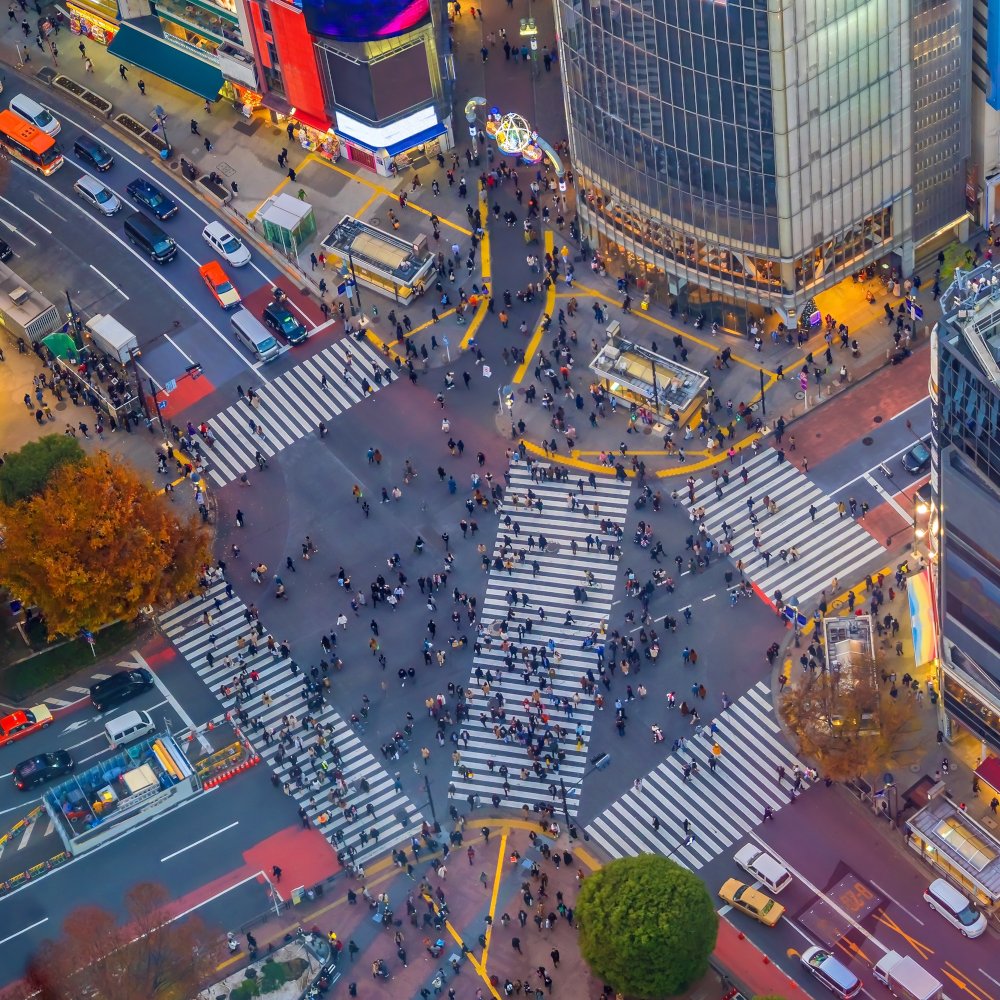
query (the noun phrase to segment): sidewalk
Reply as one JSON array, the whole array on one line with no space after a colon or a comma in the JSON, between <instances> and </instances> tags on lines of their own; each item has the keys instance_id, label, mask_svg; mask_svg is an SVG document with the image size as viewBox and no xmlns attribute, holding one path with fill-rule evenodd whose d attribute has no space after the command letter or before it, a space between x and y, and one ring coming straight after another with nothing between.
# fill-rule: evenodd
<instances>
[{"instance_id":1,"label":"sidewalk","mask_svg":"<svg viewBox=\"0 0 1000 1000\"><path fill-rule=\"evenodd\" d=\"M441 850L415 858L412 845L405 846L404 868L386 856L368 866L363 882L340 875L312 902L239 928L241 936L251 930L262 953L281 946L300 926L327 935L335 933L342 946L335 995L346 995L345 985L356 984L358 997L384 996L387 984L392 996L417 998L454 988L460 996L506 997L505 984L513 984L514 995L592 998L601 997L603 984L591 976L579 955L572 914L581 881L605 862L590 853L593 846L570 840L565 832L554 838L543 835L537 822L475 815L456 831L447 861L441 862ZM723 919L711 971L685 995L692 1000L716 1000L733 982L752 991L795 996L798 987ZM388 983L373 980L371 964L382 958L392 975ZM393 916L389 921L380 920L378 900L384 892ZM218 967L227 974L247 960L244 952ZM568 908L565 918L559 911L560 904Z\"/></svg>"}]
</instances>

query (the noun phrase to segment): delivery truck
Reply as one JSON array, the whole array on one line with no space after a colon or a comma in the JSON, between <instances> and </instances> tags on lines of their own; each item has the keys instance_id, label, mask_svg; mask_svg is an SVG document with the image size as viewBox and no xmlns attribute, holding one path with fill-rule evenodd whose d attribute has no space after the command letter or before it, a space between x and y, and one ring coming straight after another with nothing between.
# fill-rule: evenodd
<instances>
[{"instance_id":1,"label":"delivery truck","mask_svg":"<svg viewBox=\"0 0 1000 1000\"><path fill-rule=\"evenodd\" d=\"M124 365L128 363L133 353L138 350L137 338L113 317L103 314L97 314L85 322L86 328L95 347Z\"/></svg>"},{"instance_id":2,"label":"delivery truck","mask_svg":"<svg viewBox=\"0 0 1000 1000\"><path fill-rule=\"evenodd\" d=\"M908 956L902 956L890 950L873 968L874 977L886 986L895 996L908 1000L939 1000L943 988L941 983Z\"/></svg>"}]
</instances>

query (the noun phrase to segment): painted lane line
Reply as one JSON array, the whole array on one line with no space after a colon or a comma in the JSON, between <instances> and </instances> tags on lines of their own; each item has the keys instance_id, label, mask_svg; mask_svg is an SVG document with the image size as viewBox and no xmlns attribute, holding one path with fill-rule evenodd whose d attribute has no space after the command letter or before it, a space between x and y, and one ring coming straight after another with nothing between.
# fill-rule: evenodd
<instances>
[{"instance_id":1,"label":"painted lane line","mask_svg":"<svg viewBox=\"0 0 1000 1000\"><path fill-rule=\"evenodd\" d=\"M834 490L828 491L828 495L832 497L847 490L851 486L877 470L884 464L891 462L896 458L904 454L912 448L914 444L906 444L900 449L896 451L879 462Z\"/></svg>"},{"instance_id":2,"label":"painted lane line","mask_svg":"<svg viewBox=\"0 0 1000 1000\"><path fill-rule=\"evenodd\" d=\"M978 971L984 976L998 986L1000 986L1000 981L999 981L980 967L977 971ZM1 945L4 942L0 942Z\"/></svg>"},{"instance_id":3,"label":"painted lane line","mask_svg":"<svg viewBox=\"0 0 1000 1000\"><path fill-rule=\"evenodd\" d=\"M47 922L50 918L46 917L14 933L3 939L0 939L0 945L3 945L13 940L19 936L29 932Z\"/></svg>"},{"instance_id":4,"label":"painted lane line","mask_svg":"<svg viewBox=\"0 0 1000 1000\"><path fill-rule=\"evenodd\" d=\"M717 596L715 593L714 593L702 598L702 603L709 601L713 599Z\"/></svg>"},{"instance_id":5,"label":"painted lane line","mask_svg":"<svg viewBox=\"0 0 1000 1000\"><path fill-rule=\"evenodd\" d=\"M20 238L24 240L34 247L37 247L37 244L26 236L12 224L1 218L0 221L5 226L13 233L17 234Z\"/></svg>"},{"instance_id":6,"label":"painted lane line","mask_svg":"<svg viewBox=\"0 0 1000 1000\"><path fill-rule=\"evenodd\" d=\"M147 670L153 677L156 685L163 695L165 700L174 710L182 722L191 732L196 732L198 728L190 717L177 700L165 686L156 673L150 668L148 663L137 650L132 650L132 656L139 666ZM214 749L205 735L199 732L198 741L207 754L213 753Z\"/></svg>"},{"instance_id":7,"label":"painted lane line","mask_svg":"<svg viewBox=\"0 0 1000 1000\"><path fill-rule=\"evenodd\" d=\"M925 403L930 399L930 395L926 395L902 411L898 412L890 418L890 422L894 421L908 413L913 409Z\"/></svg>"},{"instance_id":8,"label":"painted lane line","mask_svg":"<svg viewBox=\"0 0 1000 1000\"><path fill-rule=\"evenodd\" d=\"M97 274L113 289L127 301L130 300L129 296L120 289L115 283L92 264L89 264L90 268Z\"/></svg>"},{"instance_id":9,"label":"painted lane line","mask_svg":"<svg viewBox=\"0 0 1000 1000\"><path fill-rule=\"evenodd\" d=\"M170 343L178 352L183 357L192 365L196 363L193 358L184 351L176 342L172 337L167 334L164 334L164 339Z\"/></svg>"},{"instance_id":10,"label":"painted lane line","mask_svg":"<svg viewBox=\"0 0 1000 1000\"><path fill-rule=\"evenodd\" d=\"M905 912L915 921L922 926L925 926L924 922L910 910L904 906L883 888L873 881L869 880L870 884L886 897L895 905Z\"/></svg>"},{"instance_id":11,"label":"painted lane line","mask_svg":"<svg viewBox=\"0 0 1000 1000\"><path fill-rule=\"evenodd\" d=\"M855 930L883 952L883 956L891 950L884 945L858 922L844 909L780 855L778 851L752 830L748 836L755 841L769 853L817 897L822 900L830 907Z\"/></svg>"},{"instance_id":12,"label":"painted lane line","mask_svg":"<svg viewBox=\"0 0 1000 1000\"><path fill-rule=\"evenodd\" d=\"M235 883L227 889L221 890L210 897L190 908L173 916L168 922L173 923L184 918L202 907L211 903L232 891L250 882L257 881L262 879L267 880L267 877L263 871L259 871Z\"/></svg>"},{"instance_id":13,"label":"painted lane line","mask_svg":"<svg viewBox=\"0 0 1000 1000\"><path fill-rule=\"evenodd\" d=\"M887 490L869 474L865 473L864 478L875 490L902 518L907 525L913 525L913 518Z\"/></svg>"},{"instance_id":14,"label":"painted lane line","mask_svg":"<svg viewBox=\"0 0 1000 1000\"><path fill-rule=\"evenodd\" d=\"M234 822L190 844L185 846L166 856L161 859L161 863L164 863L234 828L239 825L239 820Z\"/></svg>"},{"instance_id":15,"label":"painted lane line","mask_svg":"<svg viewBox=\"0 0 1000 1000\"><path fill-rule=\"evenodd\" d=\"M25 174L32 181L43 184L50 192L78 210L90 222L95 224L120 245L151 273L157 277L181 301L219 338L226 347L240 359L241 367L246 369L247 363L246 358L232 342L174 285L149 261L138 254L126 241L97 218L84 211L82 206L51 184L36 176L35 172L15 162L14 166ZM260 374L262 381L268 381L264 375Z\"/></svg>"},{"instance_id":16,"label":"painted lane line","mask_svg":"<svg viewBox=\"0 0 1000 1000\"><path fill-rule=\"evenodd\" d=\"M5 197L0 196L0 200L7 204L16 211L41 229L49 235L53 235L52 231L39 222L32 216L23 210L13 202ZM15 162L14 166L24 170L30 177L35 173Z\"/></svg>"}]
</instances>

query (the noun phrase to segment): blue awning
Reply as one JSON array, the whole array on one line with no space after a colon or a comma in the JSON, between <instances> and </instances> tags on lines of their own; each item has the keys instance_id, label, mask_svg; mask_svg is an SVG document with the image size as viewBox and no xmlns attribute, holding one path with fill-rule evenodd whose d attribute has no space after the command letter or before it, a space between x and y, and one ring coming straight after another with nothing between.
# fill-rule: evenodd
<instances>
[{"instance_id":1,"label":"blue awning","mask_svg":"<svg viewBox=\"0 0 1000 1000\"><path fill-rule=\"evenodd\" d=\"M125 23L121 23L112 42L108 47L108 52L125 63L131 63L185 89L203 99L213 101L217 99L224 82L221 70L215 66L187 53L171 43Z\"/></svg>"},{"instance_id":2,"label":"blue awning","mask_svg":"<svg viewBox=\"0 0 1000 1000\"><path fill-rule=\"evenodd\" d=\"M430 141L447 132L447 128L442 123L438 123L433 126L407 139L387 147L387 153L392 156Z\"/></svg>"}]
</instances>

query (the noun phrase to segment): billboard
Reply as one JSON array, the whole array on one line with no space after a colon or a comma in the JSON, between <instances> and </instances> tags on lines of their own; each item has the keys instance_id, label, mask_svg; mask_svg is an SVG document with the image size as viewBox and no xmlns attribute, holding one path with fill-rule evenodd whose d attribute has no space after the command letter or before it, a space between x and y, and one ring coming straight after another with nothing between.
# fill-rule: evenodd
<instances>
[{"instance_id":1,"label":"billboard","mask_svg":"<svg viewBox=\"0 0 1000 1000\"><path fill-rule=\"evenodd\" d=\"M430 0L300 0L309 33L350 42L368 41L392 37L408 32L424 24L430 18Z\"/></svg>"}]
</instances>

